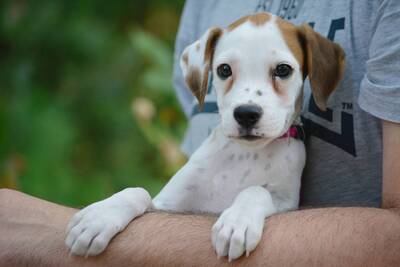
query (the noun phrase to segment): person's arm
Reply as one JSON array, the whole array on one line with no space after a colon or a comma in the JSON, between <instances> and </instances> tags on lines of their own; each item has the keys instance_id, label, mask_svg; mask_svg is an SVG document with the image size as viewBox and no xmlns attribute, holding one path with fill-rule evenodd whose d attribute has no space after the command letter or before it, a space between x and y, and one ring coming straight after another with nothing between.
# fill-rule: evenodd
<instances>
[{"instance_id":1,"label":"person's arm","mask_svg":"<svg viewBox=\"0 0 400 267\"><path fill-rule=\"evenodd\" d=\"M383 127L384 158L383 207L388 209L366 208L327 208L296 211L273 216L267 220L264 234L259 246L249 257L228 264L226 258L218 260L212 248L210 239L211 227L216 218L197 215L176 215L161 213L149 213L133 221L125 230L112 241L103 255L86 259L68 255L64 242L66 225L75 210L50 203L10 190L0 190L0 266L178 266L216 266L221 264L247 266L337 266L397 266L400 262L400 210L399 199L400 189L400 160L398 156L400 152L400 125L384 122Z\"/></svg>"}]
</instances>

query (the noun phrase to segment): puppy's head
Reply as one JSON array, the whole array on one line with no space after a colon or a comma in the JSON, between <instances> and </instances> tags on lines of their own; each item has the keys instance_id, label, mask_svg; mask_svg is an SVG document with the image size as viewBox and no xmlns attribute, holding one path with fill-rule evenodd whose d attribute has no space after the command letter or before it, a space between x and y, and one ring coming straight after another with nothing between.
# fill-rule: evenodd
<instances>
[{"instance_id":1,"label":"puppy's head","mask_svg":"<svg viewBox=\"0 0 400 267\"><path fill-rule=\"evenodd\" d=\"M187 84L202 106L209 84L209 71L213 72L213 85L216 91L218 105L223 131L226 136L240 140L252 141L257 140L273 140L286 132L300 111L302 103L302 91L304 79L308 76L315 101L320 110L325 110L328 97L342 78L345 64L345 56L341 47L318 34L306 24L297 27L290 23L268 13L258 13L238 20L225 29L217 28L211 28L198 40L184 50L180 63Z\"/></svg>"}]
</instances>

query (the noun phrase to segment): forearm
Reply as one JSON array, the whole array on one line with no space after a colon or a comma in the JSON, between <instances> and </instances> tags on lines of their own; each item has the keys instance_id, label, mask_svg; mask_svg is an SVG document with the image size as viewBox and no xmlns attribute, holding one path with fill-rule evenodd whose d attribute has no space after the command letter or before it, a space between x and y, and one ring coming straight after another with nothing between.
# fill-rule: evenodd
<instances>
[{"instance_id":1,"label":"forearm","mask_svg":"<svg viewBox=\"0 0 400 267\"><path fill-rule=\"evenodd\" d=\"M58 205L14 191L6 190L0 190L0 266L61 266L96 266L90 261L86 261L82 258L74 257L70 257L68 252L64 244L66 226L70 218L76 211L76 210Z\"/></svg>"},{"instance_id":2,"label":"forearm","mask_svg":"<svg viewBox=\"0 0 400 267\"><path fill-rule=\"evenodd\" d=\"M53 204L20 194L27 200L22 215L16 215L6 205L17 206L0 198L0 266L95 266L155 266L159 265L204 266L215 266L223 263L228 264L226 259L217 259L210 240L212 226L216 218L197 215L174 215L162 213L150 213L136 219L119 235L111 243L104 253L96 257L84 258L69 256L64 244L66 225L74 210ZM332 208L295 211L273 216L268 219L262 241L256 250L247 258L243 258L228 265L233 266L237 264L243 266L289 266L293 265L300 266L334 266L396 266L400 261L400 217L396 211L368 208Z\"/></svg>"},{"instance_id":3,"label":"forearm","mask_svg":"<svg viewBox=\"0 0 400 267\"><path fill-rule=\"evenodd\" d=\"M329 208L297 211L273 216L268 219L262 241L257 249L247 258L243 258L228 265L253 266L381 266L397 266L400 261L400 217L396 212L371 208ZM214 220L212 217L159 214L149 214L132 222L123 234L117 237L115 241L110 247L116 254L118 250L124 251L123 261L139 265L145 262L151 266L163 264L174 266L216 266L222 262L228 264L226 259L217 260L210 241L210 230Z\"/></svg>"}]
</instances>

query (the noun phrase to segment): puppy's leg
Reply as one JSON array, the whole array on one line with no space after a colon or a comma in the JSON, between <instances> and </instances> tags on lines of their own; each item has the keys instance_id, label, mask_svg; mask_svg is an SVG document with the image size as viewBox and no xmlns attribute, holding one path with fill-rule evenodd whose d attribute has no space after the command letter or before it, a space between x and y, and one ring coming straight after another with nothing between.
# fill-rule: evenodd
<instances>
[{"instance_id":1,"label":"puppy's leg","mask_svg":"<svg viewBox=\"0 0 400 267\"><path fill-rule=\"evenodd\" d=\"M68 225L66 243L72 254L84 256L92 255L96 255L100 253L105 249L109 242L116 234L124 229L130 221L144 213L151 205L151 198L148 192L141 188L129 188L117 193L106 199L92 204L78 212L74 215Z\"/></svg>"},{"instance_id":2,"label":"puppy's leg","mask_svg":"<svg viewBox=\"0 0 400 267\"><path fill-rule=\"evenodd\" d=\"M212 243L219 257L228 255L230 261L240 257L246 250L246 255L253 251L261 239L264 225L265 218L275 213L276 211L269 191L261 186L252 186L240 192L233 202L232 206L225 210L214 225L212 229Z\"/></svg>"}]
</instances>

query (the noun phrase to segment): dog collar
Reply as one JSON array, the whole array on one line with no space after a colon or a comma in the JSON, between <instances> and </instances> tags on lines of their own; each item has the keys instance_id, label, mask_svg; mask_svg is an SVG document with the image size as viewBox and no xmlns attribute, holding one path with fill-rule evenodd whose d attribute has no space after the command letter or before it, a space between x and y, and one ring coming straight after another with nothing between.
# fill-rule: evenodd
<instances>
[{"instance_id":1,"label":"dog collar","mask_svg":"<svg viewBox=\"0 0 400 267\"><path fill-rule=\"evenodd\" d=\"M302 126L298 125L292 125L288 130L288 131L281 136L280 135L279 139L286 138L292 138L304 140L304 133L300 127Z\"/></svg>"}]
</instances>

